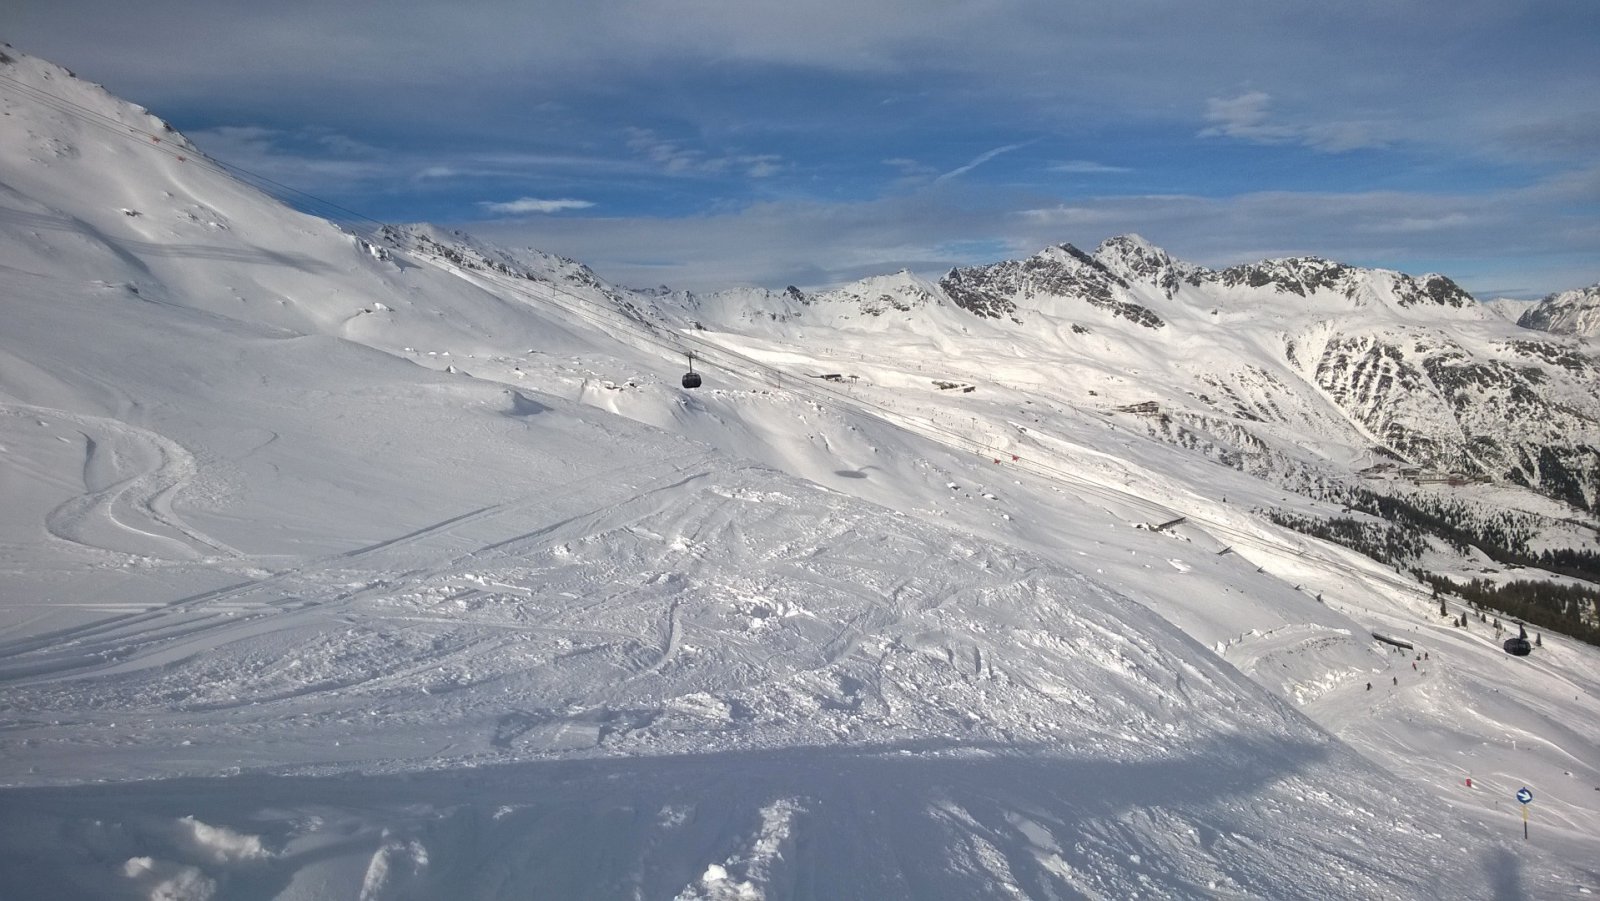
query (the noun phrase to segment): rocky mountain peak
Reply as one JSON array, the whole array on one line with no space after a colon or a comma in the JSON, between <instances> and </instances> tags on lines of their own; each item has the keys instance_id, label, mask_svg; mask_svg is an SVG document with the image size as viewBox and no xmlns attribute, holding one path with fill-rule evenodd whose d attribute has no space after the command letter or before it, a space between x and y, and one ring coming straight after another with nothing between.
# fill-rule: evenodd
<instances>
[{"instance_id":1,"label":"rocky mountain peak","mask_svg":"<svg viewBox=\"0 0 1600 901\"><path fill-rule=\"evenodd\" d=\"M1168 298L1172 298L1183 281L1192 280L1205 272L1202 268L1173 258L1164 250L1139 235L1131 233L1108 238L1100 244L1093 256L1105 268L1128 282L1146 284L1156 287Z\"/></svg>"},{"instance_id":2,"label":"rocky mountain peak","mask_svg":"<svg viewBox=\"0 0 1600 901\"><path fill-rule=\"evenodd\" d=\"M1353 297L1355 292L1355 276L1359 270L1314 255L1273 259L1231 267L1218 273L1218 280L1227 287L1272 288L1280 293L1292 293L1303 297L1323 288Z\"/></svg>"},{"instance_id":3,"label":"rocky mountain peak","mask_svg":"<svg viewBox=\"0 0 1600 901\"><path fill-rule=\"evenodd\" d=\"M1475 304L1475 300L1468 292L1446 276L1431 273L1418 278L1400 274L1396 281L1397 300L1404 306L1429 303L1458 308L1468 307Z\"/></svg>"},{"instance_id":4,"label":"rocky mountain peak","mask_svg":"<svg viewBox=\"0 0 1600 901\"><path fill-rule=\"evenodd\" d=\"M1375 303L1390 303L1401 308L1433 305L1460 309L1476 307L1472 296L1449 278L1434 273L1418 277L1390 270L1360 268L1315 256L1295 256L1230 267L1215 275L1215 280L1228 287L1269 288L1278 293L1309 297L1318 292L1328 292L1342 295L1360 305Z\"/></svg>"},{"instance_id":5,"label":"rocky mountain peak","mask_svg":"<svg viewBox=\"0 0 1600 901\"><path fill-rule=\"evenodd\" d=\"M1065 243L1046 248L1027 261L1037 269L1053 266L1069 271L1081 268L1100 272L1119 282L1123 280L1112 272L1099 260L1070 243Z\"/></svg>"},{"instance_id":6,"label":"rocky mountain peak","mask_svg":"<svg viewBox=\"0 0 1600 901\"><path fill-rule=\"evenodd\" d=\"M1004 261L993 265L952 269L938 284L956 306L983 317L1023 322L1018 301L1024 306L1038 306L1040 301L1080 301L1149 328L1162 328L1166 323L1150 310L1124 297L1131 289L1128 281L1094 257L1068 243L1046 248L1034 256L1022 261Z\"/></svg>"}]
</instances>

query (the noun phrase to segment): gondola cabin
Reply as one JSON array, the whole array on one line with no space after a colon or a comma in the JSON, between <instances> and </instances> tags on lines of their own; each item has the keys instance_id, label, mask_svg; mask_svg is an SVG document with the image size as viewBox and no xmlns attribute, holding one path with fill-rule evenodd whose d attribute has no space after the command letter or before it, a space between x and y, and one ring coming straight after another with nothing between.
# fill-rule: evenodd
<instances>
[{"instance_id":1,"label":"gondola cabin","mask_svg":"<svg viewBox=\"0 0 1600 901\"><path fill-rule=\"evenodd\" d=\"M1526 636L1525 628L1519 623L1519 636L1508 639L1503 643L1503 647L1506 652L1514 656L1527 656L1531 654L1532 646Z\"/></svg>"},{"instance_id":2,"label":"gondola cabin","mask_svg":"<svg viewBox=\"0 0 1600 901\"><path fill-rule=\"evenodd\" d=\"M686 354L688 360L689 370L682 377L681 384L684 389L694 389L700 387L702 383L702 379L700 374L694 371L693 364L695 357L692 351Z\"/></svg>"}]
</instances>

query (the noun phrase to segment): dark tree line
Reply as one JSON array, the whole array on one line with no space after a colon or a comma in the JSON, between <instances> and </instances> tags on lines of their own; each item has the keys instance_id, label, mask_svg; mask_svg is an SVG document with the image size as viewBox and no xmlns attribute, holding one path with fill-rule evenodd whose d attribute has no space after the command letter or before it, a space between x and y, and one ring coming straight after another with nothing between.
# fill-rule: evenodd
<instances>
[{"instance_id":1,"label":"dark tree line","mask_svg":"<svg viewBox=\"0 0 1600 901\"><path fill-rule=\"evenodd\" d=\"M1273 522L1311 536L1337 543L1401 570L1408 570L1418 579L1432 585L1436 593L1450 592L1476 605L1534 625L1600 645L1600 587L1525 580L1499 584L1479 579L1463 584L1414 568L1427 548L1427 534L1437 537L1461 551L1474 546L1502 564L1538 568L1593 582L1600 582L1600 553L1577 549L1547 550L1535 555L1510 531L1493 529L1471 530L1445 520L1442 511L1425 509L1398 499L1369 494L1370 512L1387 520L1382 522L1346 517L1318 518L1274 510L1261 511Z\"/></svg>"},{"instance_id":2,"label":"dark tree line","mask_svg":"<svg viewBox=\"0 0 1600 901\"><path fill-rule=\"evenodd\" d=\"M1415 562L1428 547L1422 532L1392 523L1378 523L1345 517L1322 519L1274 510L1264 512L1272 522L1311 536L1330 541L1352 549L1381 562L1395 566Z\"/></svg>"},{"instance_id":3,"label":"dark tree line","mask_svg":"<svg viewBox=\"0 0 1600 901\"><path fill-rule=\"evenodd\" d=\"M1419 572L1419 577L1433 586L1437 592L1453 594L1479 607L1493 609L1530 625L1560 632L1590 643L1600 645L1600 588L1542 581L1518 580L1501 584L1481 579L1460 583L1445 577Z\"/></svg>"},{"instance_id":4,"label":"dark tree line","mask_svg":"<svg viewBox=\"0 0 1600 901\"><path fill-rule=\"evenodd\" d=\"M1529 544L1539 525L1529 517L1509 511L1484 512L1447 499L1423 497L1405 498L1377 493L1361 487L1346 485L1317 485L1311 495L1384 520L1397 527L1436 537L1461 554L1474 547L1502 565L1534 567L1600 584L1600 551L1569 548L1533 552ZM1278 523L1338 542L1389 564L1416 559L1422 549L1419 543L1385 535L1379 539L1369 528L1360 535L1354 525L1327 526L1329 534L1317 534L1325 529L1308 524L1340 522L1269 513Z\"/></svg>"},{"instance_id":5,"label":"dark tree line","mask_svg":"<svg viewBox=\"0 0 1600 901\"><path fill-rule=\"evenodd\" d=\"M1342 486L1336 499L1350 508L1439 538L1458 552L1464 552L1470 547L1477 547L1490 557L1506 563L1516 562L1529 565L1527 546L1533 531L1533 526L1505 510L1486 516L1463 505L1439 498L1403 498L1374 492L1361 488Z\"/></svg>"},{"instance_id":6,"label":"dark tree line","mask_svg":"<svg viewBox=\"0 0 1600 901\"><path fill-rule=\"evenodd\" d=\"M1594 582L1600 582L1600 552L1572 549L1557 549L1542 551L1533 565L1557 573Z\"/></svg>"}]
</instances>

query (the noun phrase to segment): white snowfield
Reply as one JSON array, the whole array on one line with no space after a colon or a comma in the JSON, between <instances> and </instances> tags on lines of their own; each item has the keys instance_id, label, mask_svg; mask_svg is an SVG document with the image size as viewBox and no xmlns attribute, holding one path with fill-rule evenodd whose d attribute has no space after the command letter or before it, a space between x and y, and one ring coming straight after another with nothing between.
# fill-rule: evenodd
<instances>
[{"instance_id":1,"label":"white snowfield","mask_svg":"<svg viewBox=\"0 0 1600 901\"><path fill-rule=\"evenodd\" d=\"M940 310L920 330L768 321L675 328L671 300L613 290L566 260L496 251L420 227L368 243L237 182L150 116L44 62L6 47L0 67L0 860L0 898L364 899L1556 898L1600 892L1600 653L1552 633L1529 659L1508 659L1491 627L1449 628L1422 586L1368 559L1267 524L1256 507L1322 508L1148 435L1079 395L1186 362L1154 343L1120 367L1050 356L1044 329L1023 343ZM1347 453L1328 433L1280 428L1311 457ZM706 387L682 391L679 348L700 352ZM1554 503L1486 485L1477 490L1543 513ZM1232 346L1192 351L1252 356L1244 326ZM1528 840L1514 791L1532 789ZM1416 644L1401 654L1372 632Z\"/></svg>"}]
</instances>

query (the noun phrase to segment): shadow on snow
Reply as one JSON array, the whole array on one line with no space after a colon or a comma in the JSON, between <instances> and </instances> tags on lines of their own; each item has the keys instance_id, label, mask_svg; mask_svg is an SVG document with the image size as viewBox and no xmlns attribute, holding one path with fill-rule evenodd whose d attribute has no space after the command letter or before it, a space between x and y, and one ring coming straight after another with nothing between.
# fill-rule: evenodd
<instances>
[{"instance_id":1,"label":"shadow on snow","mask_svg":"<svg viewBox=\"0 0 1600 901\"><path fill-rule=\"evenodd\" d=\"M1048 748L927 742L885 747L819 747L677 756L528 762L406 774L311 777L254 775L0 791L0 895L106 898L130 857L183 858L164 837L181 816L264 838L275 854L221 874L223 898L272 899L305 867L342 856L364 861L400 840L424 847L426 866L407 876L416 884L396 897L672 897L707 874L708 865L744 862L770 897L965 899L1010 896L1007 881L1034 898L1138 886L1144 877L1179 894L1208 892L1203 873L1227 875L1235 892L1293 897L1311 888L1293 880L1332 863L1380 881L1395 861L1366 866L1345 838L1279 839L1278 824L1252 810L1251 798L1265 787L1324 761L1336 751L1321 743L1228 738L1178 758L1133 761L1074 757ZM1140 840L1151 823L1178 824L1193 848L1165 854ZM315 843L303 840L311 817L344 830Z\"/></svg>"}]
</instances>

